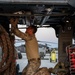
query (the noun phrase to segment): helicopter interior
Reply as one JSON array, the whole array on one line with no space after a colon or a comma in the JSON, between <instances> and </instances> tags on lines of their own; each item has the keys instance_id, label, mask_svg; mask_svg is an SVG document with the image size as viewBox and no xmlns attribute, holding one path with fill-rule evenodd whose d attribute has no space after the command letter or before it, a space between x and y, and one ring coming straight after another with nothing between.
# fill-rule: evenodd
<instances>
[{"instance_id":1,"label":"helicopter interior","mask_svg":"<svg viewBox=\"0 0 75 75\"><path fill-rule=\"evenodd\" d=\"M75 26L75 21L74 23L75 19L75 7L74 5L75 1L73 0L46 0L48 1L43 0L39 1L39 0L38 1L34 0L30 1L32 0L24 0L26 1L22 0L17 0L19 1L15 0L16 1L12 0L14 1L9 0L5 0L4 2L4 0L0 0L0 24L5 28L8 33L9 31L9 20L7 20L11 17L19 17L19 24L25 25L23 24L30 25L35 25L39 28L40 27L52 27L54 28L56 32L56 35L58 38L59 34L59 30L61 26L63 29L63 31L66 24L66 23L70 23L73 24L69 26L72 27L74 30ZM73 35L75 32L75 31L73 31Z\"/></svg>"}]
</instances>

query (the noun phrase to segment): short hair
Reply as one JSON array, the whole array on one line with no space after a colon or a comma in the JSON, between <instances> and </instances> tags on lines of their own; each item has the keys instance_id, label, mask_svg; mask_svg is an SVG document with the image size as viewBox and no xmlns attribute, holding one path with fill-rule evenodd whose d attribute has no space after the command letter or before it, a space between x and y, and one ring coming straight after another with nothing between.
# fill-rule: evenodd
<instances>
[{"instance_id":1,"label":"short hair","mask_svg":"<svg viewBox=\"0 0 75 75\"><path fill-rule=\"evenodd\" d=\"M32 25L28 26L33 29L33 33L36 33L37 31L37 26Z\"/></svg>"}]
</instances>

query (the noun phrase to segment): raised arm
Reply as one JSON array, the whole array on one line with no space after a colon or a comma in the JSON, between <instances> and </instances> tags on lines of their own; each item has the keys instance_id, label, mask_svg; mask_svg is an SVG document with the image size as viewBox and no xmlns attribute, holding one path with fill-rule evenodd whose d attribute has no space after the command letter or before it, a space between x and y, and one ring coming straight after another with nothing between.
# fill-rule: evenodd
<instances>
[{"instance_id":1,"label":"raised arm","mask_svg":"<svg viewBox=\"0 0 75 75\"><path fill-rule=\"evenodd\" d=\"M21 38L26 40L30 40L32 38L30 37L25 33L21 32L17 27L17 26L19 19L17 17L16 19L12 18L10 20L11 28L12 32L17 36Z\"/></svg>"}]
</instances>

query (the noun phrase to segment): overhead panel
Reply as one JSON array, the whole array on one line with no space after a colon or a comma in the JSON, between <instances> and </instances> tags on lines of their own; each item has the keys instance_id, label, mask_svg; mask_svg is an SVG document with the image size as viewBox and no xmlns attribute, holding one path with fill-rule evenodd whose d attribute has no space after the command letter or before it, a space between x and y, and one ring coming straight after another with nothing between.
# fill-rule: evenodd
<instances>
[{"instance_id":1,"label":"overhead panel","mask_svg":"<svg viewBox=\"0 0 75 75\"><path fill-rule=\"evenodd\" d=\"M0 4L2 2L10 2L23 3L30 3L28 4L35 3L39 3L39 4L44 3L47 4L45 3L49 4L51 3L52 4L57 4L61 3L59 4L63 3L63 4L67 3L67 0L0 0Z\"/></svg>"},{"instance_id":2,"label":"overhead panel","mask_svg":"<svg viewBox=\"0 0 75 75\"><path fill-rule=\"evenodd\" d=\"M75 7L75 0L0 0L0 3L15 3L19 4L17 3L21 4L19 3L28 4L43 4L41 3L46 4L56 4L54 5L58 4L60 5L61 4L66 5L64 4L69 4L74 7Z\"/></svg>"}]
</instances>

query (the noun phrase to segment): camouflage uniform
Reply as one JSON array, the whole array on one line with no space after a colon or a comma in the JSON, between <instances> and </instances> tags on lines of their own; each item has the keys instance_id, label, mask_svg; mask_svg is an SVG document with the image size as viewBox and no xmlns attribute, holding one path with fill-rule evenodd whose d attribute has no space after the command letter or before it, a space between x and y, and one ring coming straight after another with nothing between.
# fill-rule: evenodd
<instances>
[{"instance_id":1,"label":"camouflage uniform","mask_svg":"<svg viewBox=\"0 0 75 75\"><path fill-rule=\"evenodd\" d=\"M22 75L33 75L37 72L39 68L41 63L40 60L30 60L29 62L28 60L28 65L24 68L23 73Z\"/></svg>"}]
</instances>

